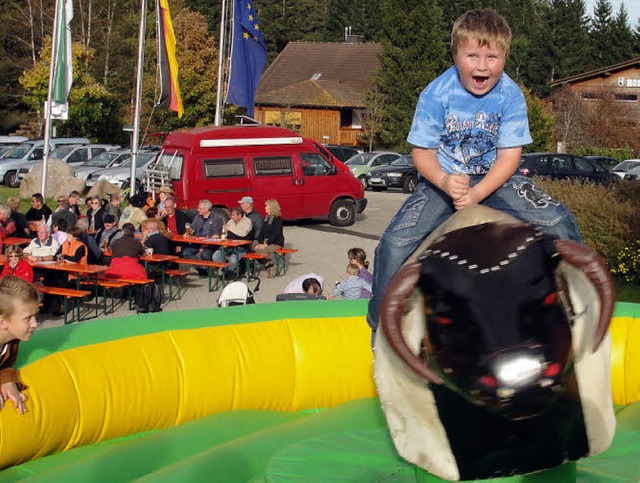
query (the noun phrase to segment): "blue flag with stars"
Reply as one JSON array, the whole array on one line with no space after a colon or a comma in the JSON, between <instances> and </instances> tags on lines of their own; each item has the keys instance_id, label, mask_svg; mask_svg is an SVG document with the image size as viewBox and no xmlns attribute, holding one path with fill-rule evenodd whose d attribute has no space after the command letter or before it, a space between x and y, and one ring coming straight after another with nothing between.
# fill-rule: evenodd
<instances>
[{"instance_id":1,"label":"blue flag with stars","mask_svg":"<svg viewBox=\"0 0 640 483\"><path fill-rule=\"evenodd\" d=\"M254 111L254 97L266 60L267 52L253 4L250 0L234 0L234 15L233 34L231 54L231 63L226 102L245 107L249 116L253 117Z\"/></svg>"}]
</instances>

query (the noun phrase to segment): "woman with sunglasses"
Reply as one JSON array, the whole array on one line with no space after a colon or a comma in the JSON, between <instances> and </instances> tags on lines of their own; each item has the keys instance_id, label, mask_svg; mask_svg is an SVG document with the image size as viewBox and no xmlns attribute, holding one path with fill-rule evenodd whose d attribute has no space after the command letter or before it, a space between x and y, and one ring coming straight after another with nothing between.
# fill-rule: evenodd
<instances>
[{"instance_id":1,"label":"woman with sunglasses","mask_svg":"<svg viewBox=\"0 0 640 483\"><path fill-rule=\"evenodd\" d=\"M17 245L9 245L6 249L5 254L7 259L4 265L0 278L2 278L8 275L19 277L33 284L33 271L30 265L23 257L23 250Z\"/></svg>"}]
</instances>

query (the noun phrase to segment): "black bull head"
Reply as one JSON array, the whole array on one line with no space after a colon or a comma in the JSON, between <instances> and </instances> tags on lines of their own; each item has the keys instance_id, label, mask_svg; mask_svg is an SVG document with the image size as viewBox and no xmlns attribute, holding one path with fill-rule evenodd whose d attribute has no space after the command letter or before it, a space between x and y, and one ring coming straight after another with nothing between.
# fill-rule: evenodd
<instances>
[{"instance_id":1,"label":"black bull head","mask_svg":"<svg viewBox=\"0 0 640 483\"><path fill-rule=\"evenodd\" d=\"M596 350L606 334L615 301L615 293L610 275L603 262L589 248L570 241L549 239L529 225L496 222L472 226L453 231L437 239L416 262L403 266L394 277L384 298L380 324L390 346L411 369L431 383L445 384L474 403L494 409L510 418L517 419L538 414L554 399L561 388L561 379L573 360L570 329L572 309L565 281L556 269L561 260L581 270L594 287L601 301L599 320L594 336L592 350ZM426 332L420 355L414 355L402 335L402 318L408 302L416 288L423 294Z\"/></svg>"}]
</instances>

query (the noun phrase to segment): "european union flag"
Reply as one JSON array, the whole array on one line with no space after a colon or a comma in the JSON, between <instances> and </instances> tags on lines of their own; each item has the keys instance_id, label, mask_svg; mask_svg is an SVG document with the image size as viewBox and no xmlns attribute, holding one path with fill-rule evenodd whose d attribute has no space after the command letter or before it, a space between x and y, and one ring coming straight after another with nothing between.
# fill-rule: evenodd
<instances>
[{"instance_id":1,"label":"european union flag","mask_svg":"<svg viewBox=\"0 0 640 483\"><path fill-rule=\"evenodd\" d=\"M231 64L227 94L227 102L245 107L249 116L253 117L254 109L254 96L266 61L267 53L255 10L250 0L234 0L234 18L233 37L231 55Z\"/></svg>"}]
</instances>

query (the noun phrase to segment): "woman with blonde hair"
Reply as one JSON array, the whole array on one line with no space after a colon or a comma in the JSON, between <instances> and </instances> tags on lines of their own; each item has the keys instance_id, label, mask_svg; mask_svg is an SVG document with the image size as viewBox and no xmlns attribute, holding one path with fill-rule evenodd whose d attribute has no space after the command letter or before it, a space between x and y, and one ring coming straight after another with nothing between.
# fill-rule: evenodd
<instances>
[{"instance_id":1,"label":"woman with blonde hair","mask_svg":"<svg viewBox=\"0 0 640 483\"><path fill-rule=\"evenodd\" d=\"M15 276L23 279L33 284L33 271L31 266L23 257L23 251L21 247L17 245L8 245L5 251L6 259L0 278L4 278L6 276Z\"/></svg>"},{"instance_id":2,"label":"woman with blonde hair","mask_svg":"<svg viewBox=\"0 0 640 483\"><path fill-rule=\"evenodd\" d=\"M265 202L265 209L266 215L261 230L257 237L257 243L254 247L254 251L258 253L266 253L270 254L284 246L283 223L281 217L281 211L278 202L274 199L270 199ZM275 265L272 258L268 258L264 263L268 278L275 278Z\"/></svg>"}]
</instances>

